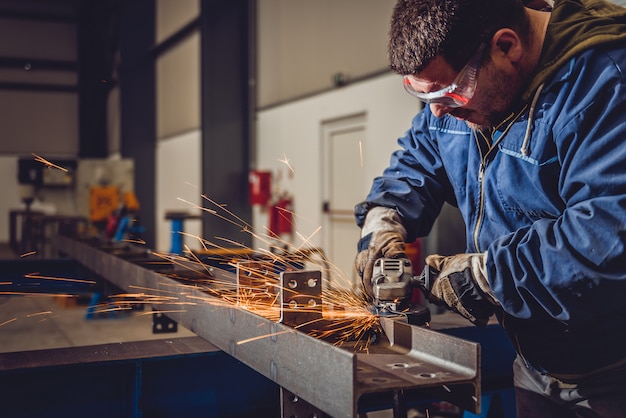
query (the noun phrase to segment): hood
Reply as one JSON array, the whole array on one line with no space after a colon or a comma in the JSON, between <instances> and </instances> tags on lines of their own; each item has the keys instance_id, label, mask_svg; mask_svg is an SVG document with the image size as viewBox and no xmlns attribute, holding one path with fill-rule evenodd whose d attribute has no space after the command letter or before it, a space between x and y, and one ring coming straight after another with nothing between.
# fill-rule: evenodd
<instances>
[{"instance_id":1,"label":"hood","mask_svg":"<svg viewBox=\"0 0 626 418\"><path fill-rule=\"evenodd\" d=\"M551 15L541 55L536 74L523 96L523 100L527 101L540 85L547 81L555 72L571 59L587 49L601 45L626 41L626 8L614 4L603 0L556 0Z\"/></svg>"}]
</instances>

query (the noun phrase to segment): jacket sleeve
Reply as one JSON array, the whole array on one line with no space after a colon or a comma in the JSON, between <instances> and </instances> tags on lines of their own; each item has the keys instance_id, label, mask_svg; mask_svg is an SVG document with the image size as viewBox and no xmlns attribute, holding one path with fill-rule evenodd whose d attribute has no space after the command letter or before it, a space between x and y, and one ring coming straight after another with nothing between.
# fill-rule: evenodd
<instances>
[{"instance_id":1,"label":"jacket sleeve","mask_svg":"<svg viewBox=\"0 0 626 418\"><path fill-rule=\"evenodd\" d=\"M544 122L550 125L561 169L558 180L558 192L565 205L562 213L556 218L544 217L523 228L497 239L489 246L487 265L490 285L506 313L520 319L542 320L551 317L567 328L592 326L592 321L615 314L617 308L623 304L626 290L626 84L619 63L626 63L626 53L615 59L603 51L586 53L571 66L568 73L547 88L546 97L554 96L552 100L541 101Z\"/></svg>"},{"instance_id":2,"label":"jacket sleeve","mask_svg":"<svg viewBox=\"0 0 626 418\"><path fill-rule=\"evenodd\" d=\"M411 128L397 141L401 148L392 154L390 163L381 176L375 178L366 200L355 207L355 214L358 226L362 226L368 210L373 207L378 206L390 207L397 210L407 231L407 241L410 242L417 238L428 234L443 205L446 200L453 202L454 198L439 153L435 139L430 136L428 120L434 118L429 109L425 107L413 120Z\"/></svg>"}]
</instances>

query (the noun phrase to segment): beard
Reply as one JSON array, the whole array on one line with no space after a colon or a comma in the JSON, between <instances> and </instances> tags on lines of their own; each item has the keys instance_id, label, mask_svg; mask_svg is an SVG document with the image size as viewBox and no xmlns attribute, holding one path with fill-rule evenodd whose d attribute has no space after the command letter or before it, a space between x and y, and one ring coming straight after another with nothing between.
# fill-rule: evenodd
<instances>
[{"instance_id":1,"label":"beard","mask_svg":"<svg viewBox=\"0 0 626 418\"><path fill-rule=\"evenodd\" d=\"M498 126L511 115L515 103L518 103L521 93L522 81L519 75L512 76L505 72L496 68L492 65L486 65L481 68L488 75L484 78L489 80L489 83L482 86L477 86L477 94L480 90L480 97L476 97L471 103L471 108L457 108L450 112L451 115L459 119L463 119L470 128L476 130L490 130Z\"/></svg>"}]
</instances>

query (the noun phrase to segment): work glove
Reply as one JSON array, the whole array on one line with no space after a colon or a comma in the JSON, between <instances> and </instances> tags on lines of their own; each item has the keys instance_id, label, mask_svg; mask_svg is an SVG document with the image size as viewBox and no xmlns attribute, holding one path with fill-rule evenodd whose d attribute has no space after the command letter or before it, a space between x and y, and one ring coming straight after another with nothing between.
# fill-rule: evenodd
<instances>
[{"instance_id":1,"label":"work glove","mask_svg":"<svg viewBox=\"0 0 626 418\"><path fill-rule=\"evenodd\" d=\"M372 274L375 261L380 258L406 258L405 247L406 230L402 224L400 217L395 209L383 207L374 207L368 211L361 232L361 238L358 243L358 252L354 263L355 268L361 279L364 291L368 297L373 298Z\"/></svg>"},{"instance_id":2,"label":"work glove","mask_svg":"<svg viewBox=\"0 0 626 418\"><path fill-rule=\"evenodd\" d=\"M462 254L450 256L432 255L427 257L425 261L427 265L439 272L431 283L428 296L430 301L439 305L444 305L457 312L478 326L485 326L496 307L500 305L490 287L487 279L486 266L487 252L472 254Z\"/></svg>"}]
</instances>

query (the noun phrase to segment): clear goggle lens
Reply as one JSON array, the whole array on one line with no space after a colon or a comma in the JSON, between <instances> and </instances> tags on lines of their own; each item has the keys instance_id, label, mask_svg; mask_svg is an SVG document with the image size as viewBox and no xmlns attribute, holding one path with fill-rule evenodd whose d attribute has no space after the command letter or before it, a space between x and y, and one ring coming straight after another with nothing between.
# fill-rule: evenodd
<instances>
[{"instance_id":1,"label":"clear goggle lens","mask_svg":"<svg viewBox=\"0 0 626 418\"><path fill-rule=\"evenodd\" d=\"M473 96L476 88L478 71L486 44L481 42L481 44L470 60L459 73L453 83L448 86L436 91L428 93L421 92L415 89L413 86L421 84L410 75L405 75L403 81L404 89L410 94L426 103L433 104L439 104L448 107L461 107L467 105Z\"/></svg>"}]
</instances>

